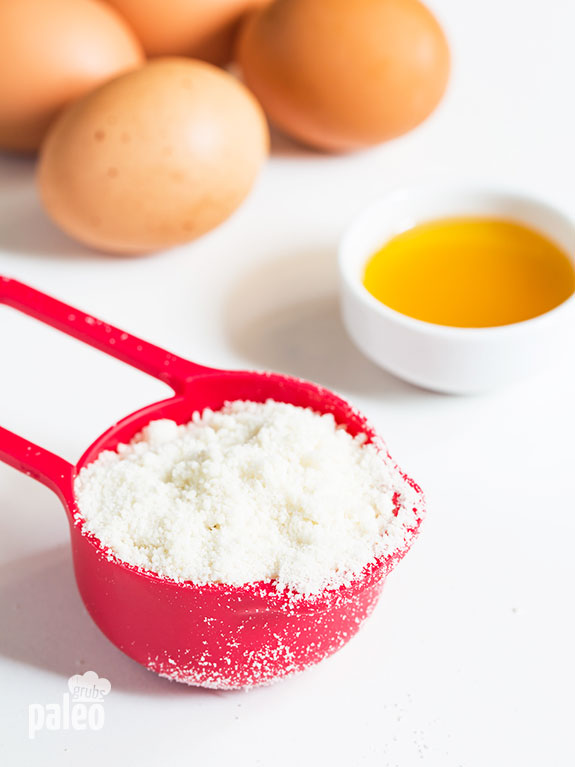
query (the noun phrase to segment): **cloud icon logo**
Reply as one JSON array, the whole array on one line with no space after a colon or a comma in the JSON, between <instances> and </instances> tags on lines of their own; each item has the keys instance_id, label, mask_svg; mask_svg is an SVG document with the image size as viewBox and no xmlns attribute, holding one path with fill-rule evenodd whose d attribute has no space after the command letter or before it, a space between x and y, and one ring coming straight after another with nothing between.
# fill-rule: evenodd
<instances>
[{"instance_id":1,"label":"cloud icon logo","mask_svg":"<svg viewBox=\"0 0 575 767\"><path fill-rule=\"evenodd\" d=\"M110 692L111 688L111 684L108 679L101 677L94 671L86 671L83 675L76 674L69 678L68 682L68 686L73 702L98 702L103 701L104 696Z\"/></svg>"}]
</instances>

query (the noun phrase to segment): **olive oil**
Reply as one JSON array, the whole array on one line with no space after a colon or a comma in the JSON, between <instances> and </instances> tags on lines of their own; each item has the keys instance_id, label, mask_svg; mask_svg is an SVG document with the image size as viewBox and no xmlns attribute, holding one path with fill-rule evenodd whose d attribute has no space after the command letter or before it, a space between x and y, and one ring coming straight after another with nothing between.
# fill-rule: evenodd
<instances>
[{"instance_id":1,"label":"olive oil","mask_svg":"<svg viewBox=\"0 0 575 767\"><path fill-rule=\"evenodd\" d=\"M366 265L363 282L368 291L383 304L405 315L431 323L449 326L478 328L506 325L536 317L559 305L575 292L575 269L567 254L543 234L514 221L486 218L453 218L433 221L416 226L394 237L372 256Z\"/></svg>"}]
</instances>

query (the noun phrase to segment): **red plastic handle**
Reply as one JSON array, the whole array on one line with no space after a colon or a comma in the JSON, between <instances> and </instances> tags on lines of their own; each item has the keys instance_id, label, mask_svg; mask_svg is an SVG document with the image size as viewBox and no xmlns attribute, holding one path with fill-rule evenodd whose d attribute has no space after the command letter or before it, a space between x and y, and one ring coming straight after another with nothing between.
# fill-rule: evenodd
<instances>
[{"instance_id":1,"label":"red plastic handle","mask_svg":"<svg viewBox=\"0 0 575 767\"><path fill-rule=\"evenodd\" d=\"M10 306L92 346L168 384L176 394L184 393L189 382L198 376L216 372L212 369L193 363L138 338L15 280L0 275L0 303ZM65 460L4 428L0 427L0 460L37 479L58 493L72 475L73 467Z\"/></svg>"}]
</instances>

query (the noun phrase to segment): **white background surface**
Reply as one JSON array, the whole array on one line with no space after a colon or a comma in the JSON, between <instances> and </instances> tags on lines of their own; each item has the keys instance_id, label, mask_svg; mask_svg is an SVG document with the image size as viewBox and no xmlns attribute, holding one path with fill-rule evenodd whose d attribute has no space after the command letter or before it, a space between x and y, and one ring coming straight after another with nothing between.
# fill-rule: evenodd
<instances>
[{"instance_id":1,"label":"white background surface","mask_svg":"<svg viewBox=\"0 0 575 767\"><path fill-rule=\"evenodd\" d=\"M575 762L572 733L575 631L572 590L575 574L573 476L575 353L569 347L557 368L508 390L472 399L435 395L404 384L371 364L348 341L338 319L334 253L343 226L356 211L390 187L413 179L466 176L507 182L537 193L573 212L575 109L573 95L575 4L566 0L436 0L432 3L446 27L453 46L454 70L449 93L437 114L415 133L372 151L341 158L317 156L277 139L274 156L248 202L228 223L192 246L142 259L117 259L86 251L57 232L41 213L35 195L31 162L0 159L0 272L23 279L113 323L190 358L215 366L271 368L313 379L346 395L376 423L396 459L427 491L429 515L420 540L388 582L378 609L355 640L323 665L271 688L228 694L187 688L161 680L124 657L101 635L84 610L74 584L65 515L50 492L7 467L0 466L0 758L5 765L123 764L344 765L412 766L565 765ZM0 311L0 422L73 460L113 420L165 394L164 386L3 307ZM101 732L41 732L33 742L27 738L28 704L60 702L70 675L89 668L111 680L104 728Z\"/></svg>"}]
</instances>

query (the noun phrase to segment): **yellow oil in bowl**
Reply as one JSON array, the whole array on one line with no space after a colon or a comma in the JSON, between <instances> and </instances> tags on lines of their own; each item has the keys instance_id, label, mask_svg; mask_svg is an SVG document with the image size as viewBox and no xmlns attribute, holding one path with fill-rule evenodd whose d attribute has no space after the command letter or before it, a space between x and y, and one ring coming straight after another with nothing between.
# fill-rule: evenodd
<instances>
[{"instance_id":1,"label":"yellow oil in bowl","mask_svg":"<svg viewBox=\"0 0 575 767\"><path fill-rule=\"evenodd\" d=\"M560 305L575 292L575 269L567 254L544 235L524 225L508 220L470 217L437 220L419 225L400 234L389 241L367 262L362 283L376 299L397 312L430 323L459 327L491 327L512 324L538 316Z\"/></svg>"}]
</instances>

